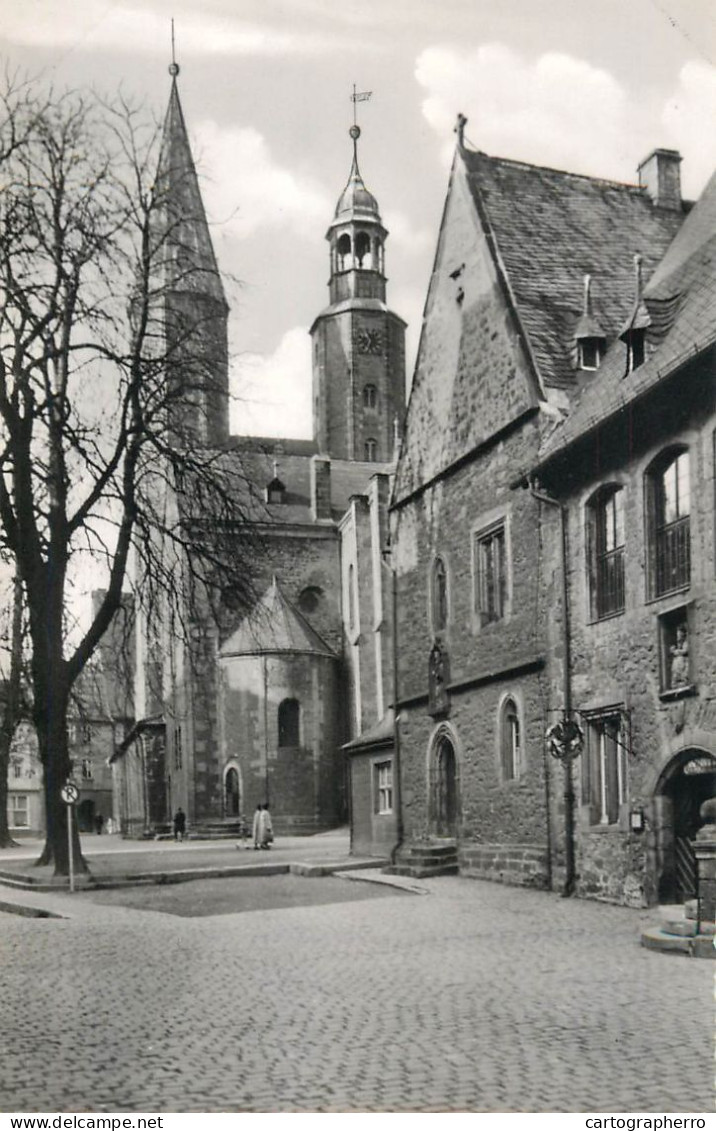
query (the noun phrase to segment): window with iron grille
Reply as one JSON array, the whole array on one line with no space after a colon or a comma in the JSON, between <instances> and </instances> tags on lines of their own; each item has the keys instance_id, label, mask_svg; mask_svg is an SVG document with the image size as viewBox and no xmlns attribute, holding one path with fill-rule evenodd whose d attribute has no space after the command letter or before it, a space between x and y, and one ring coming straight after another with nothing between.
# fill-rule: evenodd
<instances>
[{"instance_id":1,"label":"window with iron grille","mask_svg":"<svg viewBox=\"0 0 716 1131\"><path fill-rule=\"evenodd\" d=\"M474 543L476 590L476 610L483 625L505 618L507 602L507 588L506 535L504 523L499 523L487 530L476 534Z\"/></svg>"},{"instance_id":2,"label":"window with iron grille","mask_svg":"<svg viewBox=\"0 0 716 1131\"><path fill-rule=\"evenodd\" d=\"M600 489L589 504L587 517L590 593L592 614L595 619L601 619L623 612L625 605L624 531L624 490L618 486L609 486Z\"/></svg>"},{"instance_id":3,"label":"window with iron grille","mask_svg":"<svg viewBox=\"0 0 716 1131\"><path fill-rule=\"evenodd\" d=\"M375 809L378 814L389 814L393 812L393 775L392 760L374 764L375 786Z\"/></svg>"},{"instance_id":4,"label":"window with iron grille","mask_svg":"<svg viewBox=\"0 0 716 1131\"><path fill-rule=\"evenodd\" d=\"M516 702L513 698L509 696L501 707L500 733L501 770L502 780L507 781L515 780L520 776L522 760L522 732L520 718Z\"/></svg>"},{"instance_id":5,"label":"window with iron grille","mask_svg":"<svg viewBox=\"0 0 716 1131\"><path fill-rule=\"evenodd\" d=\"M619 807L627 799L627 768L625 735L620 713L615 712L592 717L587 720L585 749L582 754L582 802L589 807L591 824L612 825L618 823Z\"/></svg>"},{"instance_id":6,"label":"window with iron grille","mask_svg":"<svg viewBox=\"0 0 716 1131\"><path fill-rule=\"evenodd\" d=\"M432 615L434 632L440 632L446 628L448 620L448 594L447 571L443 557L436 557L433 563L431 581Z\"/></svg>"},{"instance_id":7,"label":"window with iron grille","mask_svg":"<svg viewBox=\"0 0 716 1131\"><path fill-rule=\"evenodd\" d=\"M690 459L688 449L681 448L662 455L652 466L647 476L647 499L649 530L649 578L651 596L657 596L686 587L690 582Z\"/></svg>"}]
</instances>

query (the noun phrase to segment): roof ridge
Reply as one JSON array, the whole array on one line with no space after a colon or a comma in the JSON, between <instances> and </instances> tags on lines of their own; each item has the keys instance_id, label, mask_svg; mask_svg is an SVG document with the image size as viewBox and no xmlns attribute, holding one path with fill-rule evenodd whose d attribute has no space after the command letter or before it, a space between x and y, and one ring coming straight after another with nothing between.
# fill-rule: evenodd
<instances>
[{"instance_id":1,"label":"roof ridge","mask_svg":"<svg viewBox=\"0 0 716 1131\"><path fill-rule=\"evenodd\" d=\"M624 181L562 169L553 166L539 165L519 159L492 155L480 150L473 150L465 149L464 153L468 159L474 156L485 159L493 163L508 165L523 169L556 174L560 176L587 181L611 187L632 190L638 195L648 198L645 187L634 182Z\"/></svg>"}]
</instances>

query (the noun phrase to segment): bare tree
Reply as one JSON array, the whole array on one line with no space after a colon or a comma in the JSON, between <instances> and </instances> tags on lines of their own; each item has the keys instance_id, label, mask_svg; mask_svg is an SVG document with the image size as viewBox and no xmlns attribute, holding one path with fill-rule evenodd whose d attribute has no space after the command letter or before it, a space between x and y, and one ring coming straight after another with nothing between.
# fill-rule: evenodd
<instances>
[{"instance_id":1,"label":"bare tree","mask_svg":"<svg viewBox=\"0 0 716 1131\"><path fill-rule=\"evenodd\" d=\"M112 103L82 92L44 95L35 84L5 89L0 126L0 518L5 546L15 561L27 601L33 716L44 774L47 838L39 863L54 863L57 874L68 868L66 811L59 792L71 769L65 725L72 687L101 641L120 605L134 555L138 564L135 599L152 616L159 608L179 631L185 611L197 603L210 607L217 587L229 584L247 597L250 591L246 486L237 457L225 450L228 385L225 342L226 306L197 192L192 161L138 111L121 98ZM103 596L78 639L67 632L67 610L83 568L103 583Z\"/></svg>"},{"instance_id":2,"label":"bare tree","mask_svg":"<svg viewBox=\"0 0 716 1131\"><path fill-rule=\"evenodd\" d=\"M8 628L6 676L3 681L3 695L0 707L0 847L12 847L16 846L8 825L8 783L12 745L19 722L29 714L27 699L23 694L23 602L22 585L17 575L12 582L12 597L10 603L10 621Z\"/></svg>"}]
</instances>

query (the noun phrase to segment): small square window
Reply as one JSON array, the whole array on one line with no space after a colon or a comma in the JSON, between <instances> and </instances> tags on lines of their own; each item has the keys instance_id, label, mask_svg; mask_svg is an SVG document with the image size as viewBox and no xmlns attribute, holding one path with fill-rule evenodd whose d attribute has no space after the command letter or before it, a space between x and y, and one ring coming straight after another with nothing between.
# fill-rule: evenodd
<instances>
[{"instance_id":1,"label":"small square window","mask_svg":"<svg viewBox=\"0 0 716 1131\"><path fill-rule=\"evenodd\" d=\"M374 764L375 798L375 812L380 815L385 815L393 813L393 773L392 760Z\"/></svg>"}]
</instances>

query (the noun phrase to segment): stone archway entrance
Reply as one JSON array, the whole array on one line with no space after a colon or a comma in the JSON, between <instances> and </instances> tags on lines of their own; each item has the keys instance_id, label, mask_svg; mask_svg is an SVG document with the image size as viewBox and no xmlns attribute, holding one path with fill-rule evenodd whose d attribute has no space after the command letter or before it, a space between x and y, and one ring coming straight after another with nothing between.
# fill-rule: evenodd
<instances>
[{"instance_id":1,"label":"stone archway entrance","mask_svg":"<svg viewBox=\"0 0 716 1131\"><path fill-rule=\"evenodd\" d=\"M454 838L457 834L458 808L459 804L457 762L454 744L448 733L442 731L436 739L433 756L432 807L432 830L435 836Z\"/></svg>"},{"instance_id":2,"label":"stone archway entrance","mask_svg":"<svg viewBox=\"0 0 716 1131\"><path fill-rule=\"evenodd\" d=\"M224 802L225 816L230 817L238 817L240 814L240 788L238 772L235 768L231 767L226 771L225 778L225 797Z\"/></svg>"},{"instance_id":3,"label":"stone archway entrance","mask_svg":"<svg viewBox=\"0 0 716 1131\"><path fill-rule=\"evenodd\" d=\"M658 898L660 903L679 903L696 895L696 869L693 840L702 823L698 812L703 802L716 795L716 755L700 748L691 748L678 753L667 766L661 776L656 792L656 845L659 868L658 883Z\"/></svg>"}]
</instances>

